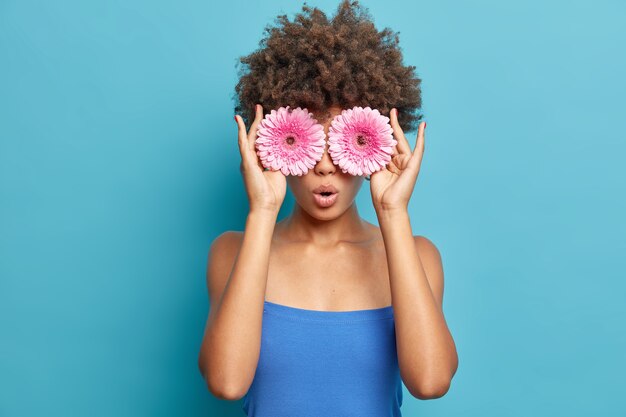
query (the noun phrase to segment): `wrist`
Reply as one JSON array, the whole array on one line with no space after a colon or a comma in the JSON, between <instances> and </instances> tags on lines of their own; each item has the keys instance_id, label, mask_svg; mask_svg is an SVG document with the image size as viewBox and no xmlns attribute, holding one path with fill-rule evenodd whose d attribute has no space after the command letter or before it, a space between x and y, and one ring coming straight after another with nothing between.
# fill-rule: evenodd
<instances>
[{"instance_id":1,"label":"wrist","mask_svg":"<svg viewBox=\"0 0 626 417\"><path fill-rule=\"evenodd\" d=\"M388 207L386 208L377 208L375 209L377 216L380 220L392 220L397 218L401 218L408 217L408 211L406 207Z\"/></svg>"},{"instance_id":2,"label":"wrist","mask_svg":"<svg viewBox=\"0 0 626 417\"><path fill-rule=\"evenodd\" d=\"M279 210L275 209L267 208L251 208L248 213L248 217L251 218L265 219L275 221L278 215Z\"/></svg>"},{"instance_id":3,"label":"wrist","mask_svg":"<svg viewBox=\"0 0 626 417\"><path fill-rule=\"evenodd\" d=\"M381 203L379 204L375 204L374 207L376 212L379 213L397 213L408 212L408 209L406 204L385 204Z\"/></svg>"}]
</instances>

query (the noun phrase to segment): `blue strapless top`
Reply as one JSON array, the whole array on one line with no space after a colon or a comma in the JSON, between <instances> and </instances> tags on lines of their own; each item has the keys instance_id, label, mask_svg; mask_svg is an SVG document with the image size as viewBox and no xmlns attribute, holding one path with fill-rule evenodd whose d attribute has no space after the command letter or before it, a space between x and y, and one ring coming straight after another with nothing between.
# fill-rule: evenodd
<instances>
[{"instance_id":1,"label":"blue strapless top","mask_svg":"<svg viewBox=\"0 0 626 417\"><path fill-rule=\"evenodd\" d=\"M393 313L393 306L365 310L335 311L308 310L265 301L264 306L260 355L254 379L243 399L243 411L250 417L401 417L402 393L402 383L398 366Z\"/></svg>"}]
</instances>

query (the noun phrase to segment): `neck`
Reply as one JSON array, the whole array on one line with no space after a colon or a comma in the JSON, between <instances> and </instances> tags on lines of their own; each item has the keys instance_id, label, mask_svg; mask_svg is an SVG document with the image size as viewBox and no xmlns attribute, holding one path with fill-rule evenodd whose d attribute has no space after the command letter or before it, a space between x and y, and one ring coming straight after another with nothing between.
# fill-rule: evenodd
<instances>
[{"instance_id":1,"label":"neck","mask_svg":"<svg viewBox=\"0 0 626 417\"><path fill-rule=\"evenodd\" d=\"M355 202L343 213L338 217L328 220L321 220L313 217L297 204L295 204L293 211L284 219L280 222L284 236L290 240L295 241L304 241L322 245L332 245L348 241L358 241L367 239L368 223L361 218L359 214Z\"/></svg>"}]
</instances>

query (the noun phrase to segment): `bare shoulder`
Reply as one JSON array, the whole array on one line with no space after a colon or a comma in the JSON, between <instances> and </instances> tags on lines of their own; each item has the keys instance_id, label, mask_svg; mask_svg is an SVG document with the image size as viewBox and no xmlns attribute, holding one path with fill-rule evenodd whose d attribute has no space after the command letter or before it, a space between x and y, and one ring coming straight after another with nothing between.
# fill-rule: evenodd
<instances>
[{"instance_id":1,"label":"bare shoulder","mask_svg":"<svg viewBox=\"0 0 626 417\"><path fill-rule=\"evenodd\" d=\"M212 242L209 249L207 264L206 277L207 287L209 294L209 298L212 305L221 297L228 280L243 238L243 232L235 231L225 231L216 237Z\"/></svg>"},{"instance_id":2,"label":"bare shoulder","mask_svg":"<svg viewBox=\"0 0 626 417\"><path fill-rule=\"evenodd\" d=\"M415 235L414 240L415 246L421 261L433 294L441 309L443 301L444 279L443 266L441 254L438 248L431 240L424 236L419 235Z\"/></svg>"},{"instance_id":3,"label":"bare shoulder","mask_svg":"<svg viewBox=\"0 0 626 417\"><path fill-rule=\"evenodd\" d=\"M213 240L210 247L210 253L216 252L220 252L224 255L224 251L231 251L238 248L241 243L244 233L240 231L224 231Z\"/></svg>"},{"instance_id":4,"label":"bare shoulder","mask_svg":"<svg viewBox=\"0 0 626 417\"><path fill-rule=\"evenodd\" d=\"M415 235L413 238L420 257L424 256L427 258L426 261L427 262L441 263L441 255L439 250L436 246L431 240L424 236L419 235Z\"/></svg>"}]
</instances>

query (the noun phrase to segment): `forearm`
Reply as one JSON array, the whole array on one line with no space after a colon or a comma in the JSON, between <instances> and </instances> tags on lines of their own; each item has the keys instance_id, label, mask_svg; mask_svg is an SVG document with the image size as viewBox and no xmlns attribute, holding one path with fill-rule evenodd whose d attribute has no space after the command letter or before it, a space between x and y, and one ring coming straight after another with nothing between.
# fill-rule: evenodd
<instances>
[{"instance_id":1,"label":"forearm","mask_svg":"<svg viewBox=\"0 0 626 417\"><path fill-rule=\"evenodd\" d=\"M399 364L403 380L412 393L424 393L429 396L441 391L448 384L456 365L456 349L442 312L434 296L427 278L425 270L416 248L408 213L405 209L379 213L379 222L384 241L388 264L396 330L396 340Z\"/></svg>"},{"instance_id":2,"label":"forearm","mask_svg":"<svg viewBox=\"0 0 626 417\"><path fill-rule=\"evenodd\" d=\"M243 240L228 281L217 306L213 306L215 313L208 325L208 364L209 378L232 391L238 391L252 382L259 357L261 337L262 320L271 242L276 220L276 214L267 212L250 212L247 216Z\"/></svg>"}]
</instances>

